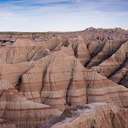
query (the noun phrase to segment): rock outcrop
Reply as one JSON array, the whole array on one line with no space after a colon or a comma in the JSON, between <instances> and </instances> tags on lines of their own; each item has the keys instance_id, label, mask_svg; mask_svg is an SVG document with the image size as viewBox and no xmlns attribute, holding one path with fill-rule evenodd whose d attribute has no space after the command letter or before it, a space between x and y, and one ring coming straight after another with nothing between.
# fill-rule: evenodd
<instances>
[{"instance_id":1,"label":"rock outcrop","mask_svg":"<svg viewBox=\"0 0 128 128\"><path fill-rule=\"evenodd\" d=\"M100 29L90 28L82 32L60 33L10 33L0 34L0 127L3 128L55 128L107 128L128 128L128 53L128 31L120 29Z\"/></svg>"},{"instance_id":2,"label":"rock outcrop","mask_svg":"<svg viewBox=\"0 0 128 128\"><path fill-rule=\"evenodd\" d=\"M104 103L92 103L94 104L89 104L85 106L81 107L77 107L76 109L70 110L70 116L64 116L66 117L62 119L61 122L55 124L50 128L96 128L115 128L127 128L128 126L127 122L128 114L126 114L128 111L124 109L119 108L113 105L108 105Z\"/></svg>"}]
</instances>

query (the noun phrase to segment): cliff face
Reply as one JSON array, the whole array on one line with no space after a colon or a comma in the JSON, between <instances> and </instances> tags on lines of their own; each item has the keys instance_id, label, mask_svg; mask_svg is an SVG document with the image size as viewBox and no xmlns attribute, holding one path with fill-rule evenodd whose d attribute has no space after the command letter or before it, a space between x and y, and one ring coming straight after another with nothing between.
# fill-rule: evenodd
<instances>
[{"instance_id":1,"label":"cliff face","mask_svg":"<svg viewBox=\"0 0 128 128\"><path fill-rule=\"evenodd\" d=\"M128 49L128 31L120 29L92 29L92 28L84 31L71 33L1 33L0 36L0 113L1 117L0 124L0 128L35 128L39 127L44 128L121 128L128 128Z\"/></svg>"}]
</instances>

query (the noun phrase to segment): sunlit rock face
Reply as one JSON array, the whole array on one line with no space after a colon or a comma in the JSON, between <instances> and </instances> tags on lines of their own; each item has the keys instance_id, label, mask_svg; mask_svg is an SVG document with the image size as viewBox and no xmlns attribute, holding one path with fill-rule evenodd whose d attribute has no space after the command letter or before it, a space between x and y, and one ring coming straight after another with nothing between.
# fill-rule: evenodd
<instances>
[{"instance_id":1,"label":"sunlit rock face","mask_svg":"<svg viewBox=\"0 0 128 128\"><path fill-rule=\"evenodd\" d=\"M128 128L128 53L128 32L121 29L99 29L91 28L81 32L63 33L1 33L0 36L0 117L0 127L3 128L96 128Z\"/></svg>"}]
</instances>

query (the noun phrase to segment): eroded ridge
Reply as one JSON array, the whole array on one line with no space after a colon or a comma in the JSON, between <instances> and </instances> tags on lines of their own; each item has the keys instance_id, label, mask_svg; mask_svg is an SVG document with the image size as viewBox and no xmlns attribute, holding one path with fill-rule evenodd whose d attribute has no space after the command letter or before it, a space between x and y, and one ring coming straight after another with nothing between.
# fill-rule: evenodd
<instances>
[{"instance_id":1,"label":"eroded ridge","mask_svg":"<svg viewBox=\"0 0 128 128\"><path fill-rule=\"evenodd\" d=\"M0 127L3 128L76 128L102 128L100 127L109 128L128 128L128 53L128 31L117 28L118 29L101 29L89 28L81 32L61 33L1 33L0 36Z\"/></svg>"}]
</instances>

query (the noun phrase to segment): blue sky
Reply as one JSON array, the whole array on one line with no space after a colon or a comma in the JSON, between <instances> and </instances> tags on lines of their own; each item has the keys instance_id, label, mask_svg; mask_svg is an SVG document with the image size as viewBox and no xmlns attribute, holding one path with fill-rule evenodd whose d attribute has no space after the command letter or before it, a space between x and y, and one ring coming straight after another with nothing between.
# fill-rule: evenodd
<instances>
[{"instance_id":1,"label":"blue sky","mask_svg":"<svg viewBox=\"0 0 128 128\"><path fill-rule=\"evenodd\" d=\"M41 31L70 31L83 30L87 28L88 27L100 27L106 28L121 27L127 29L128 29L128 0L0 0L0 31Z\"/></svg>"}]
</instances>

